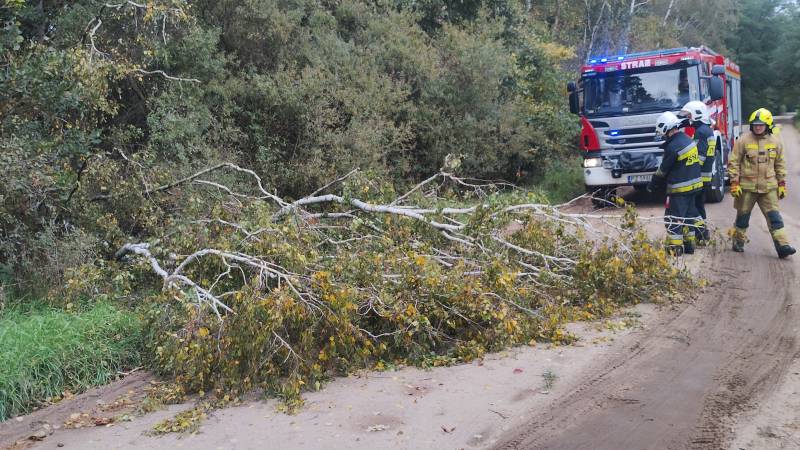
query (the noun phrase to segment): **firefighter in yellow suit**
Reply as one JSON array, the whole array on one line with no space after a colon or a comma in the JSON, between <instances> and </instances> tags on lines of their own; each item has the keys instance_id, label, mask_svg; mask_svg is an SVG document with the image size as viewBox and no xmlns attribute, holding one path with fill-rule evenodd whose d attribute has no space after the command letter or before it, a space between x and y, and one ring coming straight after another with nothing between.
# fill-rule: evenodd
<instances>
[{"instance_id":1,"label":"firefighter in yellow suit","mask_svg":"<svg viewBox=\"0 0 800 450\"><path fill-rule=\"evenodd\" d=\"M773 116L767 109L761 108L752 113L749 119L750 132L742 135L736 143L729 159L728 173L730 180L730 192L735 199L734 206L737 211L732 249L737 252L743 252L746 239L746 234L752 210L757 202L766 219L779 258L785 258L797 252L789 243L777 202L786 196L786 179L787 171L784 156L784 150L781 140L773 134Z\"/></svg>"}]
</instances>

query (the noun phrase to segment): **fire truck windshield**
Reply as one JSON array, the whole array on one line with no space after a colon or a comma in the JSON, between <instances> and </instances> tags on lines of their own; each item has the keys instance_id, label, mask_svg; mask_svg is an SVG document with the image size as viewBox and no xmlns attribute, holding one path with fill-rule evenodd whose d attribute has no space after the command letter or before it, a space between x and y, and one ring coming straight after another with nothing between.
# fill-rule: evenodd
<instances>
[{"instance_id":1,"label":"fire truck windshield","mask_svg":"<svg viewBox=\"0 0 800 450\"><path fill-rule=\"evenodd\" d=\"M595 117L624 115L680 109L688 101L700 98L699 74L697 66L687 66L681 67L669 66L655 68L588 74L584 74L581 81L583 93L582 98L582 111L586 116Z\"/></svg>"}]
</instances>

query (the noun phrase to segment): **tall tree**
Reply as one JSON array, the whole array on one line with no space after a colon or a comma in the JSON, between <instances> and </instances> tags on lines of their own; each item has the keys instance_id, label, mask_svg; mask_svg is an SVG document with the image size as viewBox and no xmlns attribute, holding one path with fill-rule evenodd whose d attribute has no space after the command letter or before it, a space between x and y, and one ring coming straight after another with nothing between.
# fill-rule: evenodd
<instances>
[{"instance_id":1,"label":"tall tree","mask_svg":"<svg viewBox=\"0 0 800 450\"><path fill-rule=\"evenodd\" d=\"M760 107L767 107L771 109L776 109L780 103L779 94L775 87L775 78L771 68L771 59L775 47L781 45L782 38L781 17L777 14L785 2L778 0L741 0L738 12L738 24L724 41L733 52L738 63L742 68L742 94L743 110L746 114Z\"/></svg>"},{"instance_id":2,"label":"tall tree","mask_svg":"<svg viewBox=\"0 0 800 450\"><path fill-rule=\"evenodd\" d=\"M800 6L793 3L785 6L779 15L780 24L778 28L783 37L773 51L770 66L770 72L773 77L772 83L779 93L784 105L791 110L795 110L800 103L800 85L797 81L800 73Z\"/></svg>"}]
</instances>

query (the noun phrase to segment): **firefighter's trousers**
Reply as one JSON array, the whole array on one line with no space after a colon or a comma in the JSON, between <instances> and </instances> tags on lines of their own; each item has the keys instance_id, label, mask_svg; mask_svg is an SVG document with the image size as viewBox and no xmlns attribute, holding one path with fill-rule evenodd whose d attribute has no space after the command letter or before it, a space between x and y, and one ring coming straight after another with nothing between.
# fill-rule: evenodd
<instances>
[{"instance_id":1,"label":"firefighter's trousers","mask_svg":"<svg viewBox=\"0 0 800 450\"><path fill-rule=\"evenodd\" d=\"M779 200L777 194L777 190L771 190L766 193L759 193L751 191L743 191L741 195L734 203L737 213L735 224L734 240L742 243L746 242L746 234L752 211L756 203L767 220L767 224L773 240L776 246L788 245L789 241L784 228L784 224L778 206Z\"/></svg>"},{"instance_id":2,"label":"firefighter's trousers","mask_svg":"<svg viewBox=\"0 0 800 450\"><path fill-rule=\"evenodd\" d=\"M698 214L696 208L696 194L685 194L683 195L671 195L667 197L667 205L665 225L667 229L667 238L666 243L668 247L676 247L681 246L694 247L695 241L695 224Z\"/></svg>"},{"instance_id":3,"label":"firefighter's trousers","mask_svg":"<svg viewBox=\"0 0 800 450\"><path fill-rule=\"evenodd\" d=\"M695 205L697 216L695 223L695 230L697 239L701 241L708 241L710 238L710 234L706 222L707 216L705 208L705 189L701 189L695 196Z\"/></svg>"}]
</instances>

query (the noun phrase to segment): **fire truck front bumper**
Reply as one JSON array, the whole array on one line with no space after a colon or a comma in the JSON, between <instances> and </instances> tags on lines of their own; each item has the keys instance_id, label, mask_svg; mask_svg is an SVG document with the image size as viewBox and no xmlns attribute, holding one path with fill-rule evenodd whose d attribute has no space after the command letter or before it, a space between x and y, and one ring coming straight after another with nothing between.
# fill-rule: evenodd
<instances>
[{"instance_id":1,"label":"fire truck front bumper","mask_svg":"<svg viewBox=\"0 0 800 450\"><path fill-rule=\"evenodd\" d=\"M583 166L584 179L587 187L605 187L646 185L650 182L657 167L657 163L653 168L653 161L660 163L660 156L651 160L647 167L639 167L635 164L631 165L615 156L604 156L588 157L584 159Z\"/></svg>"}]
</instances>

